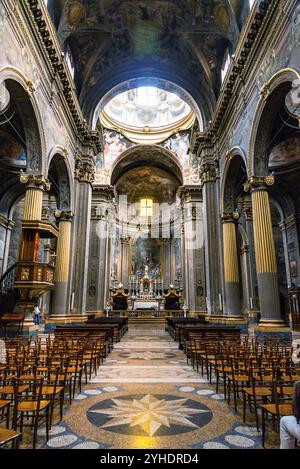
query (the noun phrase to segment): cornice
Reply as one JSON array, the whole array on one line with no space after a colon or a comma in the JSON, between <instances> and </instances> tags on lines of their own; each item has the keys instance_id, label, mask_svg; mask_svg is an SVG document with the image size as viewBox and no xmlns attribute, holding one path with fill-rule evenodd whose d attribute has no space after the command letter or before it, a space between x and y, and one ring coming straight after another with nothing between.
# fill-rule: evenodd
<instances>
[{"instance_id":1,"label":"cornice","mask_svg":"<svg viewBox=\"0 0 300 469\"><path fill-rule=\"evenodd\" d=\"M228 113L233 104L234 99L239 92L238 88L245 83L245 78L258 48L261 44L265 33L272 20L274 13L281 0L262 0L259 4L250 14L245 26L236 51L222 86L221 92L217 102L213 117L206 132L199 134L195 139L191 148L193 153L200 154L202 146L216 141L225 117Z\"/></svg>"},{"instance_id":2,"label":"cornice","mask_svg":"<svg viewBox=\"0 0 300 469\"><path fill-rule=\"evenodd\" d=\"M76 93L74 83L67 65L64 59L59 41L46 7L42 0L25 0L21 2L24 14L33 31L35 32L34 37L43 53L44 58L49 68L52 72L53 76L62 92L66 106L69 110L70 117L73 125L77 132L77 136L80 140L82 144L93 147L95 154L99 153L102 149L100 135L100 131L90 131L86 121L83 116Z\"/></svg>"}]
</instances>

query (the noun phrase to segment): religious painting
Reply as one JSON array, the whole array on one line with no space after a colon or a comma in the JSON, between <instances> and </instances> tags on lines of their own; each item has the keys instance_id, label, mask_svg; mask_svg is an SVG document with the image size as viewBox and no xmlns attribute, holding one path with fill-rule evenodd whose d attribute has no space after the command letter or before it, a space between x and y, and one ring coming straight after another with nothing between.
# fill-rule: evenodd
<instances>
[{"instance_id":1,"label":"religious painting","mask_svg":"<svg viewBox=\"0 0 300 469\"><path fill-rule=\"evenodd\" d=\"M138 278L142 278L145 273L146 268L147 273L150 278L158 278L161 276L160 253L160 245L158 240L149 238L139 238L132 252L132 257L131 261L132 265L132 273Z\"/></svg>"},{"instance_id":2,"label":"religious painting","mask_svg":"<svg viewBox=\"0 0 300 469\"><path fill-rule=\"evenodd\" d=\"M120 154L132 146L134 145L122 135L118 132L113 130L104 129L103 133L104 143L104 159L105 167L111 167L114 162Z\"/></svg>"},{"instance_id":3,"label":"religious painting","mask_svg":"<svg viewBox=\"0 0 300 469\"><path fill-rule=\"evenodd\" d=\"M161 144L164 148L166 148L174 154L179 160L183 168L183 170L187 170L189 167L189 155L190 135L188 131L181 131L183 132L178 132L170 137L166 141Z\"/></svg>"}]
</instances>

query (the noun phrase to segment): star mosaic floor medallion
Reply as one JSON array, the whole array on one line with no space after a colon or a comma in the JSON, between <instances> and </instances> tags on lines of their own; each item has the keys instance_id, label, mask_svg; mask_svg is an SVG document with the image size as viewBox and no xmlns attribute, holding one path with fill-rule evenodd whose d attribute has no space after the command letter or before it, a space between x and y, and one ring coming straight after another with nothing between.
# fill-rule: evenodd
<instances>
[{"instance_id":1,"label":"star mosaic floor medallion","mask_svg":"<svg viewBox=\"0 0 300 469\"><path fill-rule=\"evenodd\" d=\"M108 431L128 435L148 436L153 437L172 435L189 432L204 426L212 420L212 412L208 407L201 403L191 399L184 399L169 395L155 395L147 394L141 395L127 396L123 398L108 399L96 404L88 410L87 415L88 420L94 425Z\"/></svg>"}]
</instances>

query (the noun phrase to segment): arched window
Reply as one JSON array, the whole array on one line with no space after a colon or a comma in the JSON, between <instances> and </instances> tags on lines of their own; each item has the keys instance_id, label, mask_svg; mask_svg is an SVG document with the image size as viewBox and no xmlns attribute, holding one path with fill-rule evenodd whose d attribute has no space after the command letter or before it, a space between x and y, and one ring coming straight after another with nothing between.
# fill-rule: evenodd
<instances>
[{"instance_id":1,"label":"arched window","mask_svg":"<svg viewBox=\"0 0 300 469\"><path fill-rule=\"evenodd\" d=\"M74 79L75 71L75 67L73 57L70 48L67 46L65 54L65 59L68 66L73 79Z\"/></svg>"},{"instance_id":2,"label":"arched window","mask_svg":"<svg viewBox=\"0 0 300 469\"><path fill-rule=\"evenodd\" d=\"M228 49L227 50L224 56L223 63L221 71L221 76L222 84L224 80L229 67L231 62L231 58Z\"/></svg>"}]
</instances>

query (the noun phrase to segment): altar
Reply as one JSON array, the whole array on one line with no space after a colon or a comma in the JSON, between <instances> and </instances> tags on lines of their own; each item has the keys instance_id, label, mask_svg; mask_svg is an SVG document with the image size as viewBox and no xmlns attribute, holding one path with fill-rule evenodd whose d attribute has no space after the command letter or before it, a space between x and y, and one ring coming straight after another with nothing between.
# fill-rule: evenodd
<instances>
[{"instance_id":1,"label":"altar","mask_svg":"<svg viewBox=\"0 0 300 469\"><path fill-rule=\"evenodd\" d=\"M136 310L148 310L159 309L160 305L159 301L158 300L150 299L149 300L135 299L133 302L133 309Z\"/></svg>"}]
</instances>

